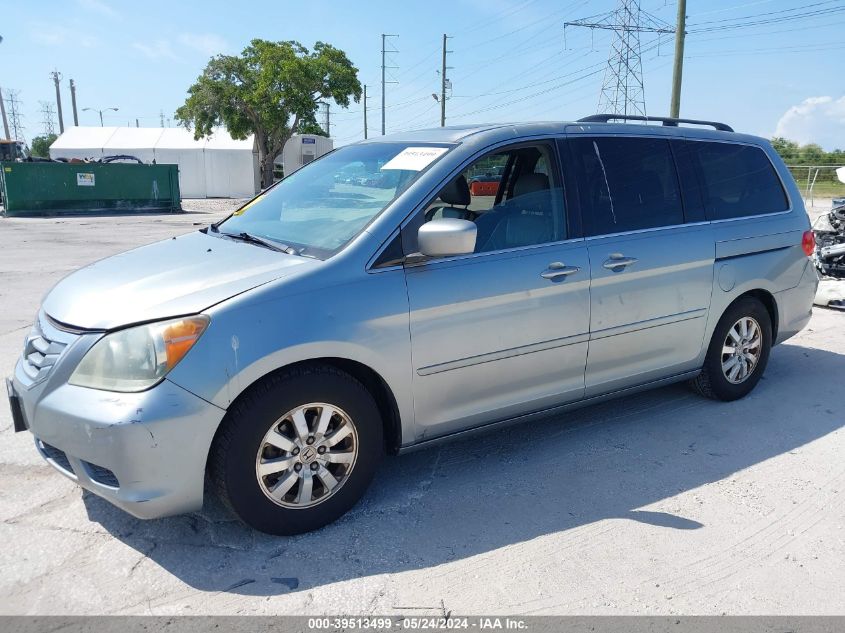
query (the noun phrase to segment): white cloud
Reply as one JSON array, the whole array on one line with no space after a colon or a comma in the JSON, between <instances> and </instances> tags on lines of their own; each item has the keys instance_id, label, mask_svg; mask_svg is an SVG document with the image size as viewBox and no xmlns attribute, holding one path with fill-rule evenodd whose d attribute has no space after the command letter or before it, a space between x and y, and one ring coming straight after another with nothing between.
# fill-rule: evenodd
<instances>
[{"instance_id":1,"label":"white cloud","mask_svg":"<svg viewBox=\"0 0 845 633\"><path fill-rule=\"evenodd\" d=\"M180 60L174 51L169 41L161 39L147 42L133 42L132 47L150 59L163 59Z\"/></svg>"},{"instance_id":2,"label":"white cloud","mask_svg":"<svg viewBox=\"0 0 845 633\"><path fill-rule=\"evenodd\" d=\"M803 144L810 143L817 143L827 150L839 148L845 148L845 95L838 98L830 96L808 97L799 104L788 109L779 120L774 134Z\"/></svg>"},{"instance_id":3,"label":"white cloud","mask_svg":"<svg viewBox=\"0 0 845 633\"><path fill-rule=\"evenodd\" d=\"M56 46L64 44L68 35L67 30L61 27L57 27L48 25L40 25L31 29L30 34L35 43L47 46Z\"/></svg>"},{"instance_id":4,"label":"white cloud","mask_svg":"<svg viewBox=\"0 0 845 633\"><path fill-rule=\"evenodd\" d=\"M226 52L229 48L228 42L221 36L211 33L186 33L179 34L179 42L184 46L199 52L203 55L209 57L218 54Z\"/></svg>"},{"instance_id":5,"label":"white cloud","mask_svg":"<svg viewBox=\"0 0 845 633\"><path fill-rule=\"evenodd\" d=\"M94 12L113 18L118 17L118 15L114 8L105 3L100 0L77 0L77 4L84 9Z\"/></svg>"},{"instance_id":6,"label":"white cloud","mask_svg":"<svg viewBox=\"0 0 845 633\"><path fill-rule=\"evenodd\" d=\"M41 24L31 26L30 36L35 43L45 46L63 46L68 45L81 46L87 48L95 48L99 43L97 38L86 34L76 30L71 30L66 27Z\"/></svg>"}]
</instances>

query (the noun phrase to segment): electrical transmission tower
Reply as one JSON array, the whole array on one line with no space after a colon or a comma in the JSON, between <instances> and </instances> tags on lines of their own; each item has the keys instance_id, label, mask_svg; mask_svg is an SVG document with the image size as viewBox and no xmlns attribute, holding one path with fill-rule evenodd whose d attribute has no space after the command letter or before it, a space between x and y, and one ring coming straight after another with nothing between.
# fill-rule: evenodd
<instances>
[{"instance_id":1,"label":"electrical transmission tower","mask_svg":"<svg viewBox=\"0 0 845 633\"><path fill-rule=\"evenodd\" d=\"M671 25L643 10L640 5L640 0L619 0L617 8L610 13L564 23L564 28L571 26L588 28L592 30L606 30L614 32L597 108L598 113L628 115L646 115L645 95L642 71L641 33L664 34L674 34L675 30Z\"/></svg>"},{"instance_id":2,"label":"electrical transmission tower","mask_svg":"<svg viewBox=\"0 0 845 633\"><path fill-rule=\"evenodd\" d=\"M322 102L321 105L323 106L324 122L323 129L328 137L331 137L330 131L330 127L331 123L330 118L330 104L327 102Z\"/></svg>"},{"instance_id":3,"label":"electrical transmission tower","mask_svg":"<svg viewBox=\"0 0 845 633\"><path fill-rule=\"evenodd\" d=\"M55 134L55 113L53 106L50 102L40 101L39 104L41 107L43 131L44 135L47 136Z\"/></svg>"},{"instance_id":4,"label":"electrical transmission tower","mask_svg":"<svg viewBox=\"0 0 845 633\"><path fill-rule=\"evenodd\" d=\"M12 140L18 140L25 141L24 132L24 127L22 123L23 116L20 112L22 104L18 97L19 91L15 90L9 90L6 98L6 102L8 113L9 124Z\"/></svg>"}]
</instances>

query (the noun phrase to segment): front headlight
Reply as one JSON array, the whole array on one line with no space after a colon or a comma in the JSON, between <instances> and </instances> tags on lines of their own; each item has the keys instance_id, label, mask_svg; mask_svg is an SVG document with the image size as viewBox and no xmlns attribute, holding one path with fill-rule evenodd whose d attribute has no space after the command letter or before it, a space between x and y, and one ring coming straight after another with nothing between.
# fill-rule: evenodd
<instances>
[{"instance_id":1,"label":"front headlight","mask_svg":"<svg viewBox=\"0 0 845 633\"><path fill-rule=\"evenodd\" d=\"M109 334L100 339L86 354L69 379L70 384L104 390L122 392L138 392L149 388L161 381L190 350L208 326L209 318L203 315L199 315L132 327Z\"/></svg>"}]
</instances>

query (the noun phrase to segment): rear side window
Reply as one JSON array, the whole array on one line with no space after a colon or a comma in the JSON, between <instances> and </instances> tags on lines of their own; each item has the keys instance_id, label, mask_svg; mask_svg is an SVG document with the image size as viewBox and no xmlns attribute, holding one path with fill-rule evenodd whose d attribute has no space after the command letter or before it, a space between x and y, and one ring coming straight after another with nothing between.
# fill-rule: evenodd
<instances>
[{"instance_id":1,"label":"rear side window","mask_svg":"<svg viewBox=\"0 0 845 633\"><path fill-rule=\"evenodd\" d=\"M698 170L702 195L707 219L712 220L726 219L785 211L789 208L788 198L769 158L761 148L747 145L717 142L687 141L688 154Z\"/></svg>"},{"instance_id":2,"label":"rear side window","mask_svg":"<svg viewBox=\"0 0 845 633\"><path fill-rule=\"evenodd\" d=\"M625 137L574 138L572 144L578 177L583 222L586 234L590 236L683 224L684 218L677 173L669 143L667 139Z\"/></svg>"}]
</instances>

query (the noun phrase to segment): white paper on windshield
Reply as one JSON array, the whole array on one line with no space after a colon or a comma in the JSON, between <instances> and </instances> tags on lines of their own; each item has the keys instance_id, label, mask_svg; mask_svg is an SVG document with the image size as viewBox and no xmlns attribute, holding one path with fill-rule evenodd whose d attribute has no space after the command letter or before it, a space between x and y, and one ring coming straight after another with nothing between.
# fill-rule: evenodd
<instances>
[{"instance_id":1,"label":"white paper on windshield","mask_svg":"<svg viewBox=\"0 0 845 633\"><path fill-rule=\"evenodd\" d=\"M399 170L420 171L440 156L446 152L448 148L436 147L410 147L405 149L396 156L382 166L380 170Z\"/></svg>"}]
</instances>

